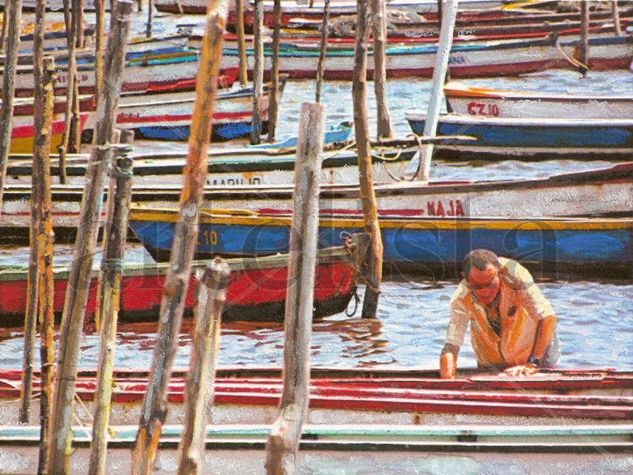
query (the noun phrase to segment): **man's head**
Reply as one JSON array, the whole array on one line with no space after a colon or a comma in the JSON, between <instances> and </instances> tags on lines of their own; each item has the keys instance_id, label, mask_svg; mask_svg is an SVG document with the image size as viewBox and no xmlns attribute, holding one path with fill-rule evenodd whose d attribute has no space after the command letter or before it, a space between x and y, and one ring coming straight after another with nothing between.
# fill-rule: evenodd
<instances>
[{"instance_id":1,"label":"man's head","mask_svg":"<svg viewBox=\"0 0 633 475\"><path fill-rule=\"evenodd\" d=\"M498 259L497 255L490 251L485 249L477 249L472 251L465 257L463 265L463 275L476 299L485 305L490 304L496 297L500 288L500 282L499 271L501 266Z\"/></svg>"}]
</instances>

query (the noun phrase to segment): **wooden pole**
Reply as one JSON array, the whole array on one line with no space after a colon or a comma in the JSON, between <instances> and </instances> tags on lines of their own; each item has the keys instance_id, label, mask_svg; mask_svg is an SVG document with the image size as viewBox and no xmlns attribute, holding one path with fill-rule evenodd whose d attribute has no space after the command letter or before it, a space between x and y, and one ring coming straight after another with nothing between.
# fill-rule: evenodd
<instances>
[{"instance_id":1,"label":"wooden pole","mask_svg":"<svg viewBox=\"0 0 633 475\"><path fill-rule=\"evenodd\" d=\"M2 103L0 114L0 124L2 124L2 129L0 135L0 214L2 209L2 201L10 149L13 120L13 107L15 87L15 79L20 39L20 35L22 8L22 0L13 0L9 9L8 27L6 40L6 57L3 74Z\"/></svg>"},{"instance_id":2,"label":"wooden pole","mask_svg":"<svg viewBox=\"0 0 633 475\"><path fill-rule=\"evenodd\" d=\"M104 48L105 14L105 0L95 0L95 14L96 18L95 33L96 37L95 46L95 99L97 102L96 106L98 107L98 101L101 96L103 85L103 70Z\"/></svg>"},{"instance_id":3,"label":"wooden pole","mask_svg":"<svg viewBox=\"0 0 633 475\"><path fill-rule=\"evenodd\" d=\"M112 392L117 323L120 300L121 270L127 235L129 207L131 195L133 161L131 157L132 147L128 145L115 146L110 173L109 195L105 237L103 245L103 255L98 292L99 302L97 309L97 320L100 333L100 343L97 390L95 396L96 405L93 425L89 472L92 475L106 474L106 458L111 398Z\"/></svg>"},{"instance_id":4,"label":"wooden pole","mask_svg":"<svg viewBox=\"0 0 633 475\"><path fill-rule=\"evenodd\" d=\"M0 53L5 51L4 43L8 33L8 20L10 13L11 2L5 2L5 6L3 12L3 21L2 28L0 34Z\"/></svg>"},{"instance_id":5,"label":"wooden pole","mask_svg":"<svg viewBox=\"0 0 633 475\"><path fill-rule=\"evenodd\" d=\"M618 5L618 0L612 0L612 18L614 25L614 30L615 36L621 36L622 34L621 24Z\"/></svg>"},{"instance_id":6,"label":"wooden pole","mask_svg":"<svg viewBox=\"0 0 633 475\"><path fill-rule=\"evenodd\" d=\"M72 108L68 149L69 153L81 153L81 147L80 111L79 94L79 86L76 56L76 50L83 47L84 40L83 29L83 0L73 0L73 11L72 20L74 27L75 44L74 57L75 55L73 71L74 76L72 98Z\"/></svg>"},{"instance_id":7,"label":"wooden pole","mask_svg":"<svg viewBox=\"0 0 633 475\"><path fill-rule=\"evenodd\" d=\"M219 350L221 317L222 309L226 300L226 286L230 271L229 265L217 258L207 266L200 280L194 318L194 330L191 357L187 380L186 413L185 424L179 449L180 453L180 463L178 473L182 475L197 474L201 473L204 461L205 443L205 431L207 422L206 411L207 401L212 401L214 384Z\"/></svg>"},{"instance_id":8,"label":"wooden pole","mask_svg":"<svg viewBox=\"0 0 633 475\"><path fill-rule=\"evenodd\" d=\"M33 94L33 126L36 134L33 141L33 155L31 207L31 226L30 233L31 247L29 259L26 311L24 322L24 349L22 362L22 389L19 419L21 424L27 424L31 417L31 404L33 376L33 352L35 347L40 277L43 266L43 249L39 247L44 244L40 238L41 224L44 205L44 175L43 156L49 154L49 150L43 147L50 147L50 129L52 110L47 107L47 88L51 86L51 72L45 69L44 62L44 38L46 15L46 0L37 0L35 7L35 21L33 35L33 81L34 85ZM46 65L51 65L49 59Z\"/></svg>"},{"instance_id":9,"label":"wooden pole","mask_svg":"<svg viewBox=\"0 0 633 475\"><path fill-rule=\"evenodd\" d=\"M368 259L368 266L369 274L365 292L362 313L363 317L372 318L376 315L382 277L382 262L383 250L380 227L379 228L377 206L373 184L373 173L367 111L366 106L366 81L368 26L368 0L358 0L357 5L357 19L355 57L355 64L353 74L352 91L353 97L355 134L357 145L361 202L364 216L364 223L365 231L371 235L371 247Z\"/></svg>"},{"instance_id":10,"label":"wooden pole","mask_svg":"<svg viewBox=\"0 0 633 475\"><path fill-rule=\"evenodd\" d=\"M21 401L19 415L20 423L25 424L30 421L31 409L33 366L33 356L36 340L36 332L38 309L40 262L39 239L38 235L43 206L41 158L44 152L41 147L46 136L50 131L45 129L45 99L44 62L45 0L38 0L36 4L33 45L34 104L34 122L35 136L33 146L32 186L31 203L30 251L25 319Z\"/></svg>"},{"instance_id":11,"label":"wooden pole","mask_svg":"<svg viewBox=\"0 0 633 475\"><path fill-rule=\"evenodd\" d=\"M327 53L327 43L329 32L330 0L325 0L323 16L321 28L320 50L317 71L317 75L315 97L315 102L320 103L321 99L322 86L324 74L326 53Z\"/></svg>"},{"instance_id":12,"label":"wooden pole","mask_svg":"<svg viewBox=\"0 0 633 475\"><path fill-rule=\"evenodd\" d=\"M95 128L96 145L90 156L87 176L80 214L80 221L72 260L70 268L61 327L58 357L58 369L55 379L56 384L51 431L51 446L49 452L49 467L52 473L69 473L72 435L71 428L76 370L79 358L80 336L87 298L100 218L106 166L111 153L111 144L125 60L132 2L128 0L117 0L112 17L105 66L109 78L104 82L104 91L97 114L99 118Z\"/></svg>"},{"instance_id":13,"label":"wooden pole","mask_svg":"<svg viewBox=\"0 0 633 475\"><path fill-rule=\"evenodd\" d=\"M72 127L74 103L73 97L75 89L74 85L77 78L76 67L76 36L74 15L71 10L74 10L74 4L75 0L63 0L65 22L67 35L68 57L66 95L65 125L61 143L58 147L59 161L59 177L60 183L64 184L67 182L66 165L66 154L71 148L69 144L72 134Z\"/></svg>"},{"instance_id":14,"label":"wooden pole","mask_svg":"<svg viewBox=\"0 0 633 475\"><path fill-rule=\"evenodd\" d=\"M589 4L589 0L581 2L581 22L580 39L578 59L581 64L579 67L579 71L584 75L587 73L589 65L589 25L590 19Z\"/></svg>"},{"instance_id":15,"label":"wooden pole","mask_svg":"<svg viewBox=\"0 0 633 475\"><path fill-rule=\"evenodd\" d=\"M85 42L84 33L84 0L75 0L76 4L76 12L74 12L75 27L76 35L76 47L80 49L84 47Z\"/></svg>"},{"instance_id":16,"label":"wooden pole","mask_svg":"<svg viewBox=\"0 0 633 475\"><path fill-rule=\"evenodd\" d=\"M279 68L280 35L281 23L281 0L274 0L273 13L273 20L274 24L272 48L271 87L270 100L268 112L268 142L275 142L276 128L279 113L280 93Z\"/></svg>"},{"instance_id":17,"label":"wooden pole","mask_svg":"<svg viewBox=\"0 0 633 475\"><path fill-rule=\"evenodd\" d=\"M442 13L442 21L434 71L432 83L432 91L425 122L424 136L431 137L435 137L437 128L441 106L444 99L443 88L448 67L448 63L453 40L454 27L458 9L458 0L446 0ZM434 148L434 144L426 144L421 149L418 168L415 174L415 178L419 180L429 180L430 168Z\"/></svg>"},{"instance_id":18,"label":"wooden pole","mask_svg":"<svg viewBox=\"0 0 633 475\"><path fill-rule=\"evenodd\" d=\"M244 0L235 0L236 16L236 24L238 40L239 66L239 81L242 87L248 85L248 64L246 50L244 19Z\"/></svg>"},{"instance_id":19,"label":"wooden pole","mask_svg":"<svg viewBox=\"0 0 633 475\"><path fill-rule=\"evenodd\" d=\"M253 84L253 102L252 127L250 137L250 144L260 144L262 129L261 118L261 99L263 91L264 65L263 31L264 7L263 0L254 0L254 61Z\"/></svg>"},{"instance_id":20,"label":"wooden pole","mask_svg":"<svg viewBox=\"0 0 633 475\"><path fill-rule=\"evenodd\" d=\"M154 0L148 0L148 13L146 29L146 36L147 38L151 38L152 34L153 24L153 16L154 4Z\"/></svg>"},{"instance_id":21,"label":"wooden pole","mask_svg":"<svg viewBox=\"0 0 633 475\"><path fill-rule=\"evenodd\" d=\"M52 410L54 366L54 320L53 303L54 299L53 254L54 235L52 217L52 204L50 159L51 135L54 105L54 91L55 63L53 58L44 58L43 98L43 114L36 113L36 117L40 116L44 119L41 129L44 133L36 137L37 151L34 155L34 167L41 167L37 174L40 178L42 202L38 233L39 269L39 313L41 378L40 413L40 439L38 469L39 474L48 473L47 464L47 453L50 443L49 431L50 427L50 417ZM38 0L38 9L40 3L45 4L47 0ZM35 106L37 111L38 103L36 98Z\"/></svg>"},{"instance_id":22,"label":"wooden pole","mask_svg":"<svg viewBox=\"0 0 633 475\"><path fill-rule=\"evenodd\" d=\"M225 30L227 10L226 0L208 0L206 30L200 55L200 63L196 81L196 100L192 118L188 157L183 173L183 187L180 198L180 219L176 226L171 253L171 263L166 277L159 319L159 336L154 352L150 379L142 408L138 432L132 452L132 474L151 474L159 440L166 414L166 391L176 350L191 270L191 264L198 235L198 214L203 195L207 172L207 150L211 128L211 121L222 54L223 36Z\"/></svg>"},{"instance_id":23,"label":"wooden pole","mask_svg":"<svg viewBox=\"0 0 633 475\"><path fill-rule=\"evenodd\" d=\"M291 228L289 246L290 260L288 270L288 282L284 321L284 350L283 391L277 417L272 426L267 445L266 470L268 474L296 473L295 464L303 424L309 402L310 363L309 359L313 309L314 277L318 239L319 204L318 200L321 170L321 155L323 147L324 119L323 105L315 103L304 103L302 107L295 170L294 210Z\"/></svg>"},{"instance_id":24,"label":"wooden pole","mask_svg":"<svg viewBox=\"0 0 633 475\"><path fill-rule=\"evenodd\" d=\"M373 16L372 27L373 33L374 87L377 109L377 139L389 139L393 137L393 131L390 114L387 103L386 82L387 84L386 67L387 63L386 56L387 37L386 26L386 11L385 0L371 0L371 7Z\"/></svg>"}]
</instances>

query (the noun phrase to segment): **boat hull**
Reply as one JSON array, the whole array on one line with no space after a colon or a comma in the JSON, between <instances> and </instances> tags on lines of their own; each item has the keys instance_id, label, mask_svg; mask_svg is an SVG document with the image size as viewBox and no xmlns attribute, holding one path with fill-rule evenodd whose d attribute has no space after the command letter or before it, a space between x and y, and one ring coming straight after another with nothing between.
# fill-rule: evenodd
<instances>
[{"instance_id":1,"label":"boat hull","mask_svg":"<svg viewBox=\"0 0 633 475\"><path fill-rule=\"evenodd\" d=\"M515 259L528 267L551 273L570 271L581 272L585 275L630 276L633 268L633 220L552 220L534 218L511 220L489 219L396 219L382 218L380 222L383 245L383 260L395 270L406 271L419 271L441 277L458 275L464 257L472 249L485 248L503 256ZM208 217L203 215L200 220L200 237L196 250L196 258L209 258L215 255L267 255L288 251L291 219L279 217L232 217L228 216ZM177 212L168 210L132 209L130 217L130 226L136 236L156 259L168 260L173 239ZM319 247L343 246L344 236L363 230L362 218L335 219L322 219L319 232Z\"/></svg>"}]
</instances>

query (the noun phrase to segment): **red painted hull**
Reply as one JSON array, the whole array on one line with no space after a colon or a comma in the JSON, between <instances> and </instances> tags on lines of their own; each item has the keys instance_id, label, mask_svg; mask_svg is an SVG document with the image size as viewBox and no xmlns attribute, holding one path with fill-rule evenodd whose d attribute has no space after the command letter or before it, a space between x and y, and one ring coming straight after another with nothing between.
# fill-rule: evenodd
<instances>
[{"instance_id":1,"label":"red painted hull","mask_svg":"<svg viewBox=\"0 0 633 475\"><path fill-rule=\"evenodd\" d=\"M285 263L281 266L235 270L231 273L227 287L227 300L223 316L224 320L279 320L283 318L283 307L285 302L287 281L287 268ZM126 275L125 270L122 282L119 321L145 321L156 320L162 296L165 276L163 269L159 273L154 269L142 275ZM315 280L315 315L321 316L340 312L345 308L355 289L355 272L352 264L347 259L334 262L321 263L317 266ZM22 273L14 278L3 278L0 282L0 326L4 327L21 325L24 317L27 288L26 273ZM58 315L62 312L67 284L66 276L55 278L54 299L54 310ZM96 308L97 280L96 275L91 282L86 312L87 317L93 316ZM191 310L194 302L193 293L195 278L192 276L186 301L186 309Z\"/></svg>"},{"instance_id":2,"label":"red painted hull","mask_svg":"<svg viewBox=\"0 0 633 475\"><path fill-rule=\"evenodd\" d=\"M530 377L512 379L488 374L468 374L449 381L431 377L431 372L421 376L415 371L409 371L410 377L403 376L372 377L371 373L360 370L339 370L340 375L319 375L319 369L311 381L310 409L393 412L398 413L446 413L501 416L560 417L617 420L625 420L633 417L633 377L632 373L603 370L565 371L545 371L541 374ZM247 369L231 371L220 370L216 381L214 403L218 406L277 406L282 392L282 381L278 374L266 377ZM147 372L121 372L116 373L116 384L112 402L123 404L139 404L143 399L147 386ZM19 397L20 371L0 371L0 399ZM77 395L85 400L93 400L96 387L96 379L93 372L81 372L77 381ZM168 387L168 399L172 404L184 403L186 382L181 372L175 372Z\"/></svg>"}]
</instances>

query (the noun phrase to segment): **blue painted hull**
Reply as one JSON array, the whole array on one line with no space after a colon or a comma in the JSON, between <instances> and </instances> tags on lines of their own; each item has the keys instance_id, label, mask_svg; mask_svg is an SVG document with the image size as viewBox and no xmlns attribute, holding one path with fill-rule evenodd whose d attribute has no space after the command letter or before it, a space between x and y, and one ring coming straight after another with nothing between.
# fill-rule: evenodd
<instances>
[{"instance_id":1,"label":"blue painted hull","mask_svg":"<svg viewBox=\"0 0 633 475\"><path fill-rule=\"evenodd\" d=\"M443 121L441 116L438 125L438 135L464 135L476 137L477 141L455 141L450 144L484 148L488 147L526 147L549 148L633 148L633 125L596 125L586 124L579 126L521 125L504 125L488 123L484 120L478 123L455 123ZM417 135L423 135L424 125L424 120L408 120L412 129Z\"/></svg>"},{"instance_id":2,"label":"blue painted hull","mask_svg":"<svg viewBox=\"0 0 633 475\"><path fill-rule=\"evenodd\" d=\"M469 251L476 248L486 248L506 257L556 270L577 269L593 272L601 267L608 274L617 269L630 271L633 260L633 237L630 228L578 230L550 229L546 226L525 226L518 222L512 226L502 228L446 229L436 228L416 229L404 227L383 227L382 232L385 262L405 270L436 269L455 270ZM201 224L197 252L199 259L219 254L232 256L247 255L264 255L288 251L289 227L269 225L255 227L246 225ZM131 226L135 234L150 252L165 258L171 248L174 227L173 223L163 222L132 221ZM341 227L321 227L319 233L319 247L342 245L346 233L360 232L361 228Z\"/></svg>"},{"instance_id":3,"label":"blue painted hull","mask_svg":"<svg viewBox=\"0 0 633 475\"><path fill-rule=\"evenodd\" d=\"M190 132L190 127L188 126L146 126L134 128L142 138L155 140L176 141L184 141L188 140ZM238 122L217 124L213 124L211 141L224 141L248 137L251 131L251 121L246 121L242 122ZM263 124L263 132L266 133L267 124L267 120Z\"/></svg>"}]
</instances>

